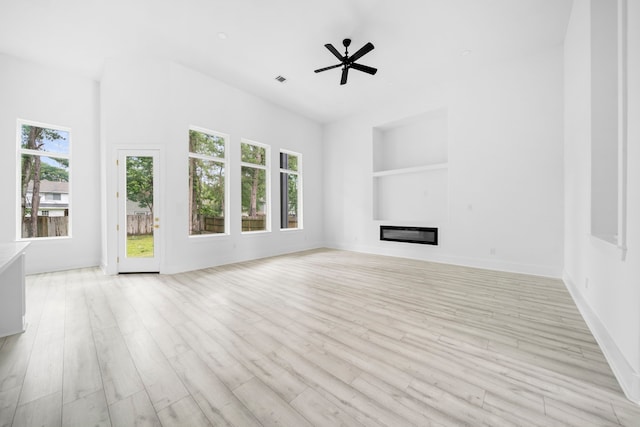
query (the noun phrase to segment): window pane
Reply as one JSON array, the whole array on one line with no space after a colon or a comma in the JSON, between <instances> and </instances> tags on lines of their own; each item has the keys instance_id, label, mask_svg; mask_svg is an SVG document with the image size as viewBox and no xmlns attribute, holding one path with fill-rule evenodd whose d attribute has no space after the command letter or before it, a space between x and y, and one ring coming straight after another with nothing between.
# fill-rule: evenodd
<instances>
[{"instance_id":1,"label":"window pane","mask_svg":"<svg viewBox=\"0 0 640 427\"><path fill-rule=\"evenodd\" d=\"M281 189L281 228L298 228L298 176L294 174L280 173Z\"/></svg>"},{"instance_id":2,"label":"window pane","mask_svg":"<svg viewBox=\"0 0 640 427\"><path fill-rule=\"evenodd\" d=\"M285 153L280 153L280 167L281 169L285 169L293 171L298 171L298 159L296 155Z\"/></svg>"},{"instance_id":3,"label":"window pane","mask_svg":"<svg viewBox=\"0 0 640 427\"><path fill-rule=\"evenodd\" d=\"M241 143L241 161L247 163L251 163L264 166L266 165L266 148L246 143Z\"/></svg>"},{"instance_id":4,"label":"window pane","mask_svg":"<svg viewBox=\"0 0 640 427\"><path fill-rule=\"evenodd\" d=\"M189 130L189 151L193 153L215 157L221 158L225 158L225 141L223 137L215 135L210 135L199 131Z\"/></svg>"},{"instance_id":5,"label":"window pane","mask_svg":"<svg viewBox=\"0 0 640 427\"><path fill-rule=\"evenodd\" d=\"M266 216L266 170L243 166L241 169L242 181L242 231L249 231L266 230L267 219Z\"/></svg>"},{"instance_id":6,"label":"window pane","mask_svg":"<svg viewBox=\"0 0 640 427\"><path fill-rule=\"evenodd\" d=\"M296 217L298 212L298 176L290 174L288 176L288 212L290 217L292 216Z\"/></svg>"},{"instance_id":7,"label":"window pane","mask_svg":"<svg viewBox=\"0 0 640 427\"><path fill-rule=\"evenodd\" d=\"M21 200L21 238L68 236L69 196L69 160L51 157L32 155L21 155L21 184L20 188Z\"/></svg>"},{"instance_id":8,"label":"window pane","mask_svg":"<svg viewBox=\"0 0 640 427\"><path fill-rule=\"evenodd\" d=\"M61 199L61 194L59 193L46 193L44 194L46 202L47 201L60 201Z\"/></svg>"},{"instance_id":9,"label":"window pane","mask_svg":"<svg viewBox=\"0 0 640 427\"><path fill-rule=\"evenodd\" d=\"M31 180L35 179L36 167L39 168L38 176L41 181L62 182L69 182L69 160L67 159L43 156L22 155L22 164L21 164L23 180ZM39 162L35 160L39 158Z\"/></svg>"},{"instance_id":10,"label":"window pane","mask_svg":"<svg viewBox=\"0 0 640 427\"><path fill-rule=\"evenodd\" d=\"M225 172L224 163L193 158L189 158L190 212L190 224L189 229L191 235L225 233L224 209L225 205Z\"/></svg>"},{"instance_id":11,"label":"window pane","mask_svg":"<svg viewBox=\"0 0 640 427\"><path fill-rule=\"evenodd\" d=\"M126 257L131 258L149 258L154 256L153 217L154 202L153 179L153 157L147 156L126 156L126 193L127 215L127 240Z\"/></svg>"},{"instance_id":12,"label":"window pane","mask_svg":"<svg viewBox=\"0 0 640 427\"><path fill-rule=\"evenodd\" d=\"M69 132L54 129L44 128L28 125L22 125L21 142L21 148L68 155L69 153Z\"/></svg>"}]
</instances>

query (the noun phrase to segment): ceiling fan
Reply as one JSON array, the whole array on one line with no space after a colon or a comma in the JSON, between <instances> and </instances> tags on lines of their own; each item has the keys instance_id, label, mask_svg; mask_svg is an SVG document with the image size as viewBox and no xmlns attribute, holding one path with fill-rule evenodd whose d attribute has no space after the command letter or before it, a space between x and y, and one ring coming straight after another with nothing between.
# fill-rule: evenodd
<instances>
[{"instance_id":1,"label":"ceiling fan","mask_svg":"<svg viewBox=\"0 0 640 427\"><path fill-rule=\"evenodd\" d=\"M366 44L351 56L348 55L348 48L351 43L351 39L343 39L343 44L345 48L345 53L343 57L336 48L331 44L325 44L325 47L342 62L339 64L326 67L315 70L315 73L317 73L336 68L342 67L342 73L340 85L346 84L349 70L350 68L370 74L375 76L377 69L372 67L355 63L360 58L374 49L374 45L369 42Z\"/></svg>"}]
</instances>

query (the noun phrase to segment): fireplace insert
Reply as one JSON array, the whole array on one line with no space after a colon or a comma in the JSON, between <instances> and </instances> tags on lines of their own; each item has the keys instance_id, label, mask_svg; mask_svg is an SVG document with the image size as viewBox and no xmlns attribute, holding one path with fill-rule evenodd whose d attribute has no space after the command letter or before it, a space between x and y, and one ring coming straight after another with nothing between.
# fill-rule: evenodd
<instances>
[{"instance_id":1,"label":"fireplace insert","mask_svg":"<svg viewBox=\"0 0 640 427\"><path fill-rule=\"evenodd\" d=\"M399 226L390 226L382 225L380 228L380 240L413 243L434 245L438 245L438 228L425 227Z\"/></svg>"}]
</instances>

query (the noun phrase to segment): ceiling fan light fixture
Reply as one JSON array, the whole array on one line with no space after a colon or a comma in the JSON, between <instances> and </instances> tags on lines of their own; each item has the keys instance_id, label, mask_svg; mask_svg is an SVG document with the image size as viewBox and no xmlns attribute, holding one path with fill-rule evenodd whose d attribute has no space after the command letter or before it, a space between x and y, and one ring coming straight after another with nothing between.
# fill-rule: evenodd
<instances>
[{"instance_id":1,"label":"ceiling fan light fixture","mask_svg":"<svg viewBox=\"0 0 640 427\"><path fill-rule=\"evenodd\" d=\"M366 43L363 47L350 56L349 57L348 50L352 40L347 38L343 40L343 45L345 48L345 52L343 56L332 44L325 44L325 46L340 62L339 64L333 65L315 70L313 71L317 73L340 67L342 67L342 73L340 82L340 86L346 84L348 76L348 72L350 68L372 75L376 75L377 69L372 67L356 63L357 60L374 49L374 45L370 42Z\"/></svg>"}]
</instances>

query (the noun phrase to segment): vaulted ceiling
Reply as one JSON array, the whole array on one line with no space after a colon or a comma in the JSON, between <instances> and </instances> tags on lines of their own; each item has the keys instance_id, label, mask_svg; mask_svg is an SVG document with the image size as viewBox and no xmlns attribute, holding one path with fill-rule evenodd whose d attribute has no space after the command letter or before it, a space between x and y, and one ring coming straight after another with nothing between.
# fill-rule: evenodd
<instances>
[{"instance_id":1,"label":"vaulted ceiling","mask_svg":"<svg viewBox=\"0 0 640 427\"><path fill-rule=\"evenodd\" d=\"M178 0L22 0L0 2L0 52L77 72L100 80L105 59L122 55L146 55L175 61L320 122L328 122L381 103L399 102L404 97L443 83L458 70L533 52L563 43L572 0ZM376 48L358 62L380 69L375 77L353 70L346 85L339 86L340 69L317 74L312 70L337 63L335 58L323 45L330 42L342 51L341 40L348 37L352 39L351 53L370 40ZM287 77L285 84L274 80L277 75Z\"/></svg>"}]
</instances>

